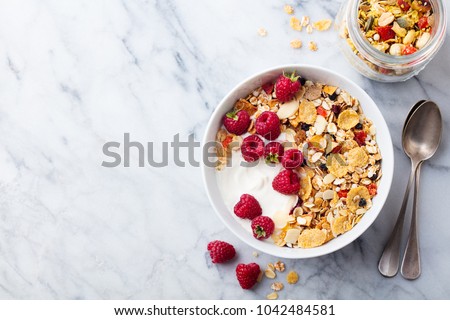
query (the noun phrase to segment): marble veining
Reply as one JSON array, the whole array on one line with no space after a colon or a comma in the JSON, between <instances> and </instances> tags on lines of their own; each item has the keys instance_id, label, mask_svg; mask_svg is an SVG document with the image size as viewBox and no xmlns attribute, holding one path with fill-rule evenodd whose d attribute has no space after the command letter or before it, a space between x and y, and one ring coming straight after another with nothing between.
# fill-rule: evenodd
<instances>
[{"instance_id":1,"label":"marble veining","mask_svg":"<svg viewBox=\"0 0 450 320\"><path fill-rule=\"evenodd\" d=\"M128 131L134 141L154 142L157 156L163 143L179 133L184 142L191 133L200 141L208 119L220 99L238 82L256 72L278 64L307 63L329 68L353 79L372 96L386 118L395 146L395 174L391 193L383 211L372 227L354 243L331 255L308 260L286 261L287 268L299 270L301 280L297 286L287 286L279 297L294 299L450 299L450 249L450 219L444 202L448 197L449 165L450 154L448 134L444 134L441 147L434 158L424 165L420 201L420 229L424 275L412 283L401 278L385 279L377 271L377 261L399 209L409 171L409 164L401 149L400 137L403 121L409 109L417 100L431 98L441 106L446 129L450 121L449 102L450 42L448 38L438 55L421 74L404 83L382 84L365 79L353 70L338 50L334 32L299 34L289 28L289 18L282 10L283 2L260 0L177 1L173 0L93 1L22 0L1 2L0 10L0 299L262 299L270 292L268 280L249 292L240 289L234 277L235 263L218 266L211 264L205 251L207 243L215 238L230 241L238 249L240 262L256 261L262 266L277 259L263 254L256 258L252 256L253 249L240 242L221 223L207 200L199 167L176 167L172 161L166 168L138 167L135 153L130 167L105 168L100 165L104 159L101 146L108 141L123 141L123 134ZM297 16L308 15L314 20L334 17L342 1L324 0L289 1L295 8ZM311 39L317 41L320 50L312 53L305 47L296 51L289 47L290 40L299 37L306 43ZM268 29L267 38L257 36L259 26Z\"/></svg>"}]
</instances>

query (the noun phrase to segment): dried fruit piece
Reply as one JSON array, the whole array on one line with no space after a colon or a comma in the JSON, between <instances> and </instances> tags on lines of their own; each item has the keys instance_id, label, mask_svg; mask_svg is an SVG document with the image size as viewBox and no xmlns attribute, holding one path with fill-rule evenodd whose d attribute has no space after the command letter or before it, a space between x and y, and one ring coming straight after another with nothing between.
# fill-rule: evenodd
<instances>
[{"instance_id":1,"label":"dried fruit piece","mask_svg":"<svg viewBox=\"0 0 450 320\"><path fill-rule=\"evenodd\" d=\"M298 282L299 278L298 273L292 270L292 271L289 272L286 277L286 281L290 284L296 284Z\"/></svg>"},{"instance_id":2,"label":"dried fruit piece","mask_svg":"<svg viewBox=\"0 0 450 320\"><path fill-rule=\"evenodd\" d=\"M382 41L387 41L391 39L394 39L396 34L395 33L392 29L392 27L390 26L383 26L375 28L378 34L379 34Z\"/></svg>"},{"instance_id":3,"label":"dried fruit piece","mask_svg":"<svg viewBox=\"0 0 450 320\"><path fill-rule=\"evenodd\" d=\"M363 206L360 206L360 200L363 198L366 204L369 199L370 201L370 195L368 189L364 186L358 186L360 187L353 188L348 192L347 199L347 206L350 211L354 213L358 209Z\"/></svg>"},{"instance_id":4,"label":"dried fruit piece","mask_svg":"<svg viewBox=\"0 0 450 320\"><path fill-rule=\"evenodd\" d=\"M302 248L311 248L319 246L323 244L326 240L326 233L318 229L305 229L300 235L298 239L298 246Z\"/></svg>"},{"instance_id":5,"label":"dried fruit piece","mask_svg":"<svg viewBox=\"0 0 450 320\"><path fill-rule=\"evenodd\" d=\"M348 130L352 128L358 124L359 122L359 115L352 109L347 109L339 114L339 116L337 122L338 127L339 127L344 130Z\"/></svg>"}]
</instances>

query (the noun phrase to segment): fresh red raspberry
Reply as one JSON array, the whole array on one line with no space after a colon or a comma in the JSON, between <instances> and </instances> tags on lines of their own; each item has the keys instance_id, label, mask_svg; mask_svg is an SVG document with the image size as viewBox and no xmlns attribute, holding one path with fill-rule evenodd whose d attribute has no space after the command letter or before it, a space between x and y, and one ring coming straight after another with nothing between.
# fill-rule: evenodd
<instances>
[{"instance_id":1,"label":"fresh red raspberry","mask_svg":"<svg viewBox=\"0 0 450 320\"><path fill-rule=\"evenodd\" d=\"M382 41L387 41L395 38L396 34L392 29L392 26L391 26L387 25L389 26L376 27L376 30L378 34L379 34Z\"/></svg>"},{"instance_id":2,"label":"fresh red raspberry","mask_svg":"<svg viewBox=\"0 0 450 320\"><path fill-rule=\"evenodd\" d=\"M281 102L287 102L293 99L295 95L299 90L302 84L298 80L300 76L295 76L295 71L291 74L284 74L278 77L275 86L275 91L277 99Z\"/></svg>"},{"instance_id":3,"label":"fresh red raspberry","mask_svg":"<svg viewBox=\"0 0 450 320\"><path fill-rule=\"evenodd\" d=\"M245 161L249 162L253 162L259 159L264 153L264 143L261 138L260 138L256 135L251 135L245 138L244 137L241 147L241 152L243 157Z\"/></svg>"},{"instance_id":4,"label":"fresh red raspberry","mask_svg":"<svg viewBox=\"0 0 450 320\"><path fill-rule=\"evenodd\" d=\"M293 169L298 167L302 165L304 158L302 152L297 149L290 149L286 151L285 152L281 162L283 167L287 169Z\"/></svg>"},{"instance_id":5,"label":"fresh red raspberry","mask_svg":"<svg viewBox=\"0 0 450 320\"><path fill-rule=\"evenodd\" d=\"M291 170L287 169L282 171L273 179L272 185L273 189L281 193L287 195L296 194L300 191L300 186L299 179L296 173Z\"/></svg>"},{"instance_id":6,"label":"fresh red raspberry","mask_svg":"<svg viewBox=\"0 0 450 320\"><path fill-rule=\"evenodd\" d=\"M271 236L274 230L275 226L273 221L270 217L264 216L259 216L252 220L251 226L253 234L253 236L257 239L261 240L266 239Z\"/></svg>"},{"instance_id":7,"label":"fresh red raspberry","mask_svg":"<svg viewBox=\"0 0 450 320\"><path fill-rule=\"evenodd\" d=\"M284 148L282 144L278 142L270 142L265 146L264 151L264 156L266 160L267 163L277 163L281 162L282 157L284 153Z\"/></svg>"},{"instance_id":8,"label":"fresh red raspberry","mask_svg":"<svg viewBox=\"0 0 450 320\"><path fill-rule=\"evenodd\" d=\"M265 111L256 119L255 128L257 133L263 137L268 140L275 140L279 136L281 132L280 127L280 121L276 113L269 111Z\"/></svg>"},{"instance_id":9,"label":"fresh red raspberry","mask_svg":"<svg viewBox=\"0 0 450 320\"><path fill-rule=\"evenodd\" d=\"M218 240L217 240L210 242L207 246L207 250L208 250L213 263L223 263L232 259L233 259L236 254L235 248L230 244L226 242Z\"/></svg>"},{"instance_id":10,"label":"fresh red raspberry","mask_svg":"<svg viewBox=\"0 0 450 320\"><path fill-rule=\"evenodd\" d=\"M271 82L269 82L262 85L262 89L268 94L271 95L274 89L274 84Z\"/></svg>"},{"instance_id":11,"label":"fresh red raspberry","mask_svg":"<svg viewBox=\"0 0 450 320\"><path fill-rule=\"evenodd\" d=\"M240 285L243 289L249 289L253 287L257 282L257 280L261 271L259 265L255 263L246 264L242 264L242 263L237 265L236 270L236 276Z\"/></svg>"},{"instance_id":12,"label":"fresh red raspberry","mask_svg":"<svg viewBox=\"0 0 450 320\"><path fill-rule=\"evenodd\" d=\"M227 113L223 120L224 125L227 130L231 133L238 135L241 135L246 132L250 124L251 120L249 115L246 111L242 110L237 112L234 111Z\"/></svg>"},{"instance_id":13,"label":"fresh red raspberry","mask_svg":"<svg viewBox=\"0 0 450 320\"><path fill-rule=\"evenodd\" d=\"M243 194L240 198L239 202L234 206L234 213L239 217L243 219L249 219L251 220L258 216L262 215L262 209L258 201L251 195L247 194Z\"/></svg>"}]
</instances>

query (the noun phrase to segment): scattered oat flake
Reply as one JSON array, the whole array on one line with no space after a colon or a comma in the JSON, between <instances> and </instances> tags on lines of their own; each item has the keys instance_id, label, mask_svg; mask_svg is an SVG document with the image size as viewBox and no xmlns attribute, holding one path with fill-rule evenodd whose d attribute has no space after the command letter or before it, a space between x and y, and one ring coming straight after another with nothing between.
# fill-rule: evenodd
<instances>
[{"instance_id":1,"label":"scattered oat flake","mask_svg":"<svg viewBox=\"0 0 450 320\"><path fill-rule=\"evenodd\" d=\"M265 297L270 300L274 300L278 299L278 294L275 292L273 292L269 294Z\"/></svg>"},{"instance_id":2,"label":"scattered oat flake","mask_svg":"<svg viewBox=\"0 0 450 320\"><path fill-rule=\"evenodd\" d=\"M289 284L296 284L298 282L299 278L298 273L294 271L290 271L287 275L286 279Z\"/></svg>"},{"instance_id":3,"label":"scattered oat flake","mask_svg":"<svg viewBox=\"0 0 450 320\"><path fill-rule=\"evenodd\" d=\"M251 254L255 257L258 257L259 255L259 253L255 251Z\"/></svg>"},{"instance_id":4,"label":"scattered oat flake","mask_svg":"<svg viewBox=\"0 0 450 320\"><path fill-rule=\"evenodd\" d=\"M295 39L290 42L290 46L295 49L298 49L302 47L302 41L298 39Z\"/></svg>"},{"instance_id":5,"label":"scattered oat flake","mask_svg":"<svg viewBox=\"0 0 450 320\"><path fill-rule=\"evenodd\" d=\"M324 19L313 23L313 26L316 30L321 31L325 31L329 29L332 23L333 22L329 19Z\"/></svg>"},{"instance_id":6,"label":"scattered oat flake","mask_svg":"<svg viewBox=\"0 0 450 320\"><path fill-rule=\"evenodd\" d=\"M267 30L263 28L259 28L258 30L258 34L262 37L268 36L267 35Z\"/></svg>"},{"instance_id":7,"label":"scattered oat flake","mask_svg":"<svg viewBox=\"0 0 450 320\"><path fill-rule=\"evenodd\" d=\"M270 269L266 269L265 272L265 276L270 279L274 279L276 277L276 273L272 270Z\"/></svg>"},{"instance_id":8,"label":"scattered oat flake","mask_svg":"<svg viewBox=\"0 0 450 320\"><path fill-rule=\"evenodd\" d=\"M292 15L294 12L294 8L290 5L285 5L284 8L285 13L290 14L288 15Z\"/></svg>"},{"instance_id":9,"label":"scattered oat flake","mask_svg":"<svg viewBox=\"0 0 450 320\"><path fill-rule=\"evenodd\" d=\"M279 272L283 272L285 269L285 264L283 262L279 261L278 261L274 264L275 270L277 270Z\"/></svg>"},{"instance_id":10,"label":"scattered oat flake","mask_svg":"<svg viewBox=\"0 0 450 320\"><path fill-rule=\"evenodd\" d=\"M275 282L271 285L271 289L275 291L279 291L283 289L284 287L284 285L280 282Z\"/></svg>"},{"instance_id":11,"label":"scattered oat flake","mask_svg":"<svg viewBox=\"0 0 450 320\"><path fill-rule=\"evenodd\" d=\"M302 25L301 25L299 20L295 17L291 17L290 22L290 24L291 28L297 31L301 31L302 29Z\"/></svg>"},{"instance_id":12,"label":"scattered oat flake","mask_svg":"<svg viewBox=\"0 0 450 320\"><path fill-rule=\"evenodd\" d=\"M308 46L311 51L317 51L318 49L317 45L314 41L310 41Z\"/></svg>"},{"instance_id":13,"label":"scattered oat flake","mask_svg":"<svg viewBox=\"0 0 450 320\"><path fill-rule=\"evenodd\" d=\"M313 32L313 28L310 24L308 25L307 26L306 30L308 34L311 34Z\"/></svg>"},{"instance_id":14,"label":"scattered oat flake","mask_svg":"<svg viewBox=\"0 0 450 320\"><path fill-rule=\"evenodd\" d=\"M301 25L302 27L306 27L308 25L310 21L309 16L303 16L301 21Z\"/></svg>"}]
</instances>

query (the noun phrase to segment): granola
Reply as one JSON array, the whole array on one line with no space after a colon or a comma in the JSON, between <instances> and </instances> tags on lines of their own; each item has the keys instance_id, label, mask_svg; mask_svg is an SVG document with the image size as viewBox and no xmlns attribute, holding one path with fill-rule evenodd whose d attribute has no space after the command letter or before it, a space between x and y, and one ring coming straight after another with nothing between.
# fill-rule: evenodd
<instances>
[{"instance_id":1,"label":"granola","mask_svg":"<svg viewBox=\"0 0 450 320\"><path fill-rule=\"evenodd\" d=\"M431 31L434 22L433 9L430 1L424 0L361 0L359 4L358 16L359 26L365 37L372 45L375 48L385 53L396 56L413 54L418 50L424 48L431 38Z\"/></svg>"},{"instance_id":2,"label":"granola","mask_svg":"<svg viewBox=\"0 0 450 320\"><path fill-rule=\"evenodd\" d=\"M303 164L291 170L298 176L299 191L293 196L297 199L292 205L290 211L263 212L263 215L270 215L275 224L275 230L270 238L275 245L293 248L311 248L320 246L352 229L372 206L372 202L377 193L379 183L382 176L381 155L376 138L376 129L372 121L365 116L359 101L344 90L335 86L311 81L300 78L301 86L292 100L282 103L278 100L272 81L256 89L243 99L239 99L234 106L234 110L246 110L251 116L251 122L244 137L255 134L255 122L262 113L269 111L278 115L281 134L275 141L284 144L286 148L300 150L304 158ZM234 153L239 152L239 144L243 138L228 132L222 126L217 133L218 148L217 153L219 159L217 170L223 170L226 162ZM284 264L278 262L274 265L270 263L264 273L266 277L272 279L276 277L275 270L280 272L284 271ZM278 171L281 165L276 163L273 170Z\"/></svg>"}]
</instances>

